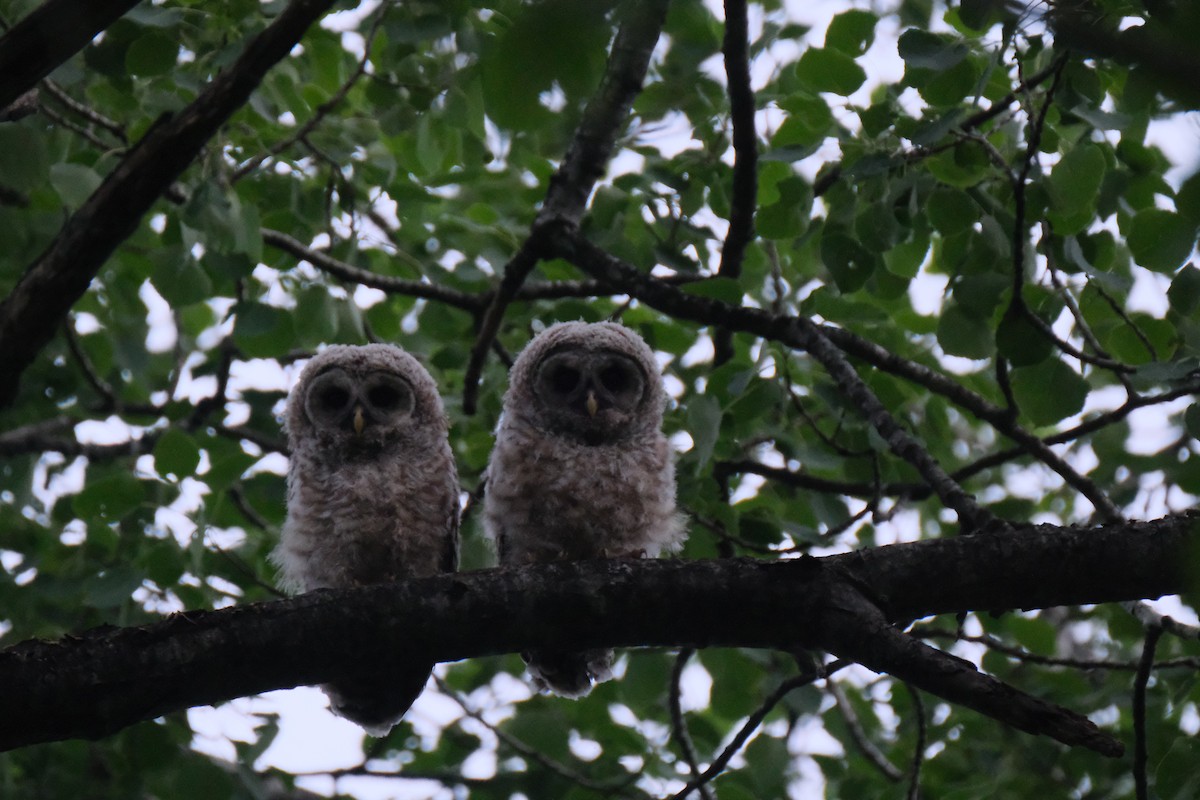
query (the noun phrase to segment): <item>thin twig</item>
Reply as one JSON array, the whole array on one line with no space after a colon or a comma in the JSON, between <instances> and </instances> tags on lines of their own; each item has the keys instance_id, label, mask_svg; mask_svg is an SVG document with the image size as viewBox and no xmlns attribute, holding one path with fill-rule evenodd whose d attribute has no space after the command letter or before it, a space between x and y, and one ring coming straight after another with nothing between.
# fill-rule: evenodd
<instances>
[{"instance_id":1,"label":"thin twig","mask_svg":"<svg viewBox=\"0 0 1200 800\"><path fill-rule=\"evenodd\" d=\"M257 169L267 160L281 153L299 141L306 140L308 136L345 98L353 87L365 75L374 40L385 17L391 6L390 2L385 2L379 8L364 38L364 51L354 70L333 95L317 107L312 117L290 136L275 143L264 152L250 159L232 173L230 183L235 183Z\"/></svg>"},{"instance_id":2,"label":"thin twig","mask_svg":"<svg viewBox=\"0 0 1200 800\"><path fill-rule=\"evenodd\" d=\"M598 781L591 779L559 761L547 755L485 719L481 712L473 708L470 703L440 677L434 674L434 679L440 691L451 699L463 710L464 714L480 723L493 732L499 740L519 754L536 762L563 778L589 790L610 794L620 791L628 786L638 775L624 776L612 781Z\"/></svg>"},{"instance_id":3,"label":"thin twig","mask_svg":"<svg viewBox=\"0 0 1200 800\"><path fill-rule=\"evenodd\" d=\"M1152 628L1158 628L1179 638L1191 640L1200 640L1200 627L1180 622L1171 617L1157 612L1144 601L1135 601L1121 604L1125 609L1146 626Z\"/></svg>"},{"instance_id":4,"label":"thin twig","mask_svg":"<svg viewBox=\"0 0 1200 800\"><path fill-rule=\"evenodd\" d=\"M1037 117L1031 121L1026 151L1021 167L1012 184L1014 199L1014 217L1012 237L1012 296L1010 300L1010 310L1023 314L1032 321L1034 314L1027 309L1023 296L1025 258L1025 247L1027 243L1026 216L1026 188L1029 176L1037 159L1037 154L1045 124L1046 117L1053 101L1053 97L1063 70L1068 62L1065 54L1056 58L1053 78Z\"/></svg>"},{"instance_id":5,"label":"thin twig","mask_svg":"<svg viewBox=\"0 0 1200 800\"><path fill-rule=\"evenodd\" d=\"M909 788L906 796L908 800L918 800L920 795L919 788L919 782L921 766L923 762L926 743L926 725L924 705L919 691L906 681L904 684L910 695L914 708L917 725L916 740L913 757Z\"/></svg>"},{"instance_id":6,"label":"thin twig","mask_svg":"<svg viewBox=\"0 0 1200 800\"><path fill-rule=\"evenodd\" d=\"M793 677L781 683L748 718L729 743L700 776L688 782L682 790L672 796L669 800L682 800L702 785L710 782L725 769L728 763L741 749L749 738L758 728L769 713L791 691L811 684L818 680L826 678L852 662L840 659Z\"/></svg>"},{"instance_id":7,"label":"thin twig","mask_svg":"<svg viewBox=\"0 0 1200 800\"><path fill-rule=\"evenodd\" d=\"M1152 626L1147 630L1138 671L1134 680L1132 709L1135 738L1133 772L1135 783L1137 800L1148 800L1146 721L1146 691L1152 670L1155 650L1158 642L1164 631L1160 626Z\"/></svg>"},{"instance_id":8,"label":"thin twig","mask_svg":"<svg viewBox=\"0 0 1200 800\"><path fill-rule=\"evenodd\" d=\"M838 681L829 680L826 685L836 704L854 744L873 766L889 781L898 782L904 777L904 772L890 762L887 758L872 742L864 729L845 692Z\"/></svg>"},{"instance_id":9,"label":"thin twig","mask_svg":"<svg viewBox=\"0 0 1200 800\"><path fill-rule=\"evenodd\" d=\"M47 78L43 80L41 84L52 97L73 113L106 130L119 140L123 144L128 144L128 139L124 127L117 122L107 117L73 98L51 79Z\"/></svg>"},{"instance_id":10,"label":"thin twig","mask_svg":"<svg viewBox=\"0 0 1200 800\"><path fill-rule=\"evenodd\" d=\"M690 648L685 648L678 651L671 674L669 699L672 723L672 731L682 754L690 769L693 780L699 780L701 773L693 744L681 709L681 677L684 668L695 651ZM705 783L699 783L696 788L703 800L714 800Z\"/></svg>"}]
</instances>

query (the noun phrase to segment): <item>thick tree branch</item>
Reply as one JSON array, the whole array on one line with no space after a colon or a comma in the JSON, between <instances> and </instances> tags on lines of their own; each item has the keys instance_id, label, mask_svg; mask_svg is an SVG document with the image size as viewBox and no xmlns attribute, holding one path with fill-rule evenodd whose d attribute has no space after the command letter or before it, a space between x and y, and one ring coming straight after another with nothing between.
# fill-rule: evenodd
<instances>
[{"instance_id":1,"label":"thick tree branch","mask_svg":"<svg viewBox=\"0 0 1200 800\"><path fill-rule=\"evenodd\" d=\"M911 639L902 644L888 624L934 614L1124 601L1178 593L1196 586L1200 517L1185 515L1155 521L1093 528L1048 526L891 546L836 556L770 562L748 559L686 562L674 560L568 562L513 570L487 570L349 590L315 592L292 599L213 611L188 612L142 628L100 629L54 642L26 642L0 652L0 749L72 737L98 737L169 711L274 689L333 680L368 658L382 665L417 658L445 661L554 646L575 649L615 646L820 648L889 672L953 701L964 702L1013 724L1096 746L1094 730L1080 717L1067 727L1065 710L1045 706L1046 719L1011 701L1016 691L983 676L968 679L961 665ZM927 671L921 661L949 664ZM859 587L869 587L870 604Z\"/></svg>"},{"instance_id":2,"label":"thick tree branch","mask_svg":"<svg viewBox=\"0 0 1200 800\"><path fill-rule=\"evenodd\" d=\"M250 42L234 64L219 74L190 105L176 115L166 115L138 142L64 226L56 238L27 271L0 307L0 408L13 402L20 376L54 334L70 307L86 292L90 282L117 246L135 229L140 219L183 171L224 122L245 103L268 69L287 55L308 28L333 4L333 0L293 0L274 22Z\"/></svg>"},{"instance_id":3,"label":"thick tree branch","mask_svg":"<svg viewBox=\"0 0 1200 800\"><path fill-rule=\"evenodd\" d=\"M30 89L62 63L91 42L94 37L138 4L139 0L49 0L15 24L0 40L0 111Z\"/></svg>"},{"instance_id":4,"label":"thick tree branch","mask_svg":"<svg viewBox=\"0 0 1200 800\"><path fill-rule=\"evenodd\" d=\"M468 414L474 414L484 360L497 334L506 309L541 257L543 230L547 222L562 220L574 225L581 219L595 182L603 176L619 134L642 84L666 17L667 0L624 3L620 11L627 16L617 32L601 85L586 107L569 149L549 185L545 201L535 220L530 236L506 266L502 280L483 317L464 377L463 410Z\"/></svg>"}]
</instances>

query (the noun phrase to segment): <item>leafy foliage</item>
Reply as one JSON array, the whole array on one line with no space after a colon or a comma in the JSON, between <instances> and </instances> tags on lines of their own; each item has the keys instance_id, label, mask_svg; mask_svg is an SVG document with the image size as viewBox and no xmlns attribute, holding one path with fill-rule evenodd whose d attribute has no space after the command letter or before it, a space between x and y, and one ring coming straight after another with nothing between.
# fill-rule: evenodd
<instances>
[{"instance_id":1,"label":"leafy foliage","mask_svg":"<svg viewBox=\"0 0 1200 800\"><path fill-rule=\"evenodd\" d=\"M755 118L732 117L721 59L725 23L708 3L673 0L646 81L579 228L588 240L642 271L675 275L687 293L819 321L834 330L863 383L988 514L1017 523L1146 517L1190 507L1200 489L1200 415L1188 404L1200 365L1200 271L1191 263L1200 224L1200 175L1182 176L1159 146L1164 122L1198 106L1119 26L1198 59L1196 13L1133 0L1039 11L999 2L905 0L869 11L850 8L809 29L772 0L751 6ZM443 388L465 491L479 488L506 380L502 358L487 359L473 415L462 406L483 314L530 227L604 73L613 38L630 9L614 3L456 1L370 4L337 12L306 34L102 268L58 335L20 379L18 399L0 415L0 627L4 644L275 596L267 558L285 513L279 410L298 363L326 342L396 341L424 360ZM797 796L877 797L913 780L931 797L1133 797L1131 764L1029 738L856 667L822 681L796 680L812 665L789 654L707 649L695 655L630 651L621 677L578 702L528 695L515 655L446 666L441 690L458 710L432 734L405 721L387 739L366 745L358 774L383 773L433 796L506 797L662 796L678 790L746 731L740 755L703 790L721 798ZM957 534L958 524L920 469L894 453L844 387L809 355L735 331L730 353L712 357L717 333L590 282L566 259L542 260L500 321L496 351L512 354L553 320L620 318L660 353L674 401L666 424L678 447L679 500L692 522L684 558L780 558ZM160 114L177 114L283 9L283 3L170 1L138 6L39 86L38 113L0 125L0 291L7 292ZM1084 713L1131 744L1136 737L1131 698L1145 629L1120 608L1090 607L919 621L913 632L980 663L993 675ZM254 766L277 732L278 719L265 715L229 765L195 751L188 716L179 713L95 743L63 742L0 755L4 797L258 797L296 779ZM1150 782L1164 799L1195 796L1200 652L1194 640L1165 635L1144 693ZM756 233L737 272L714 278L733 209L754 203ZM754 124L758 153L754 196L733 193L733 128ZM475 518L465 526L464 569L491 563ZM35 6L15 0L3 12L10 24Z\"/></svg>"}]
</instances>

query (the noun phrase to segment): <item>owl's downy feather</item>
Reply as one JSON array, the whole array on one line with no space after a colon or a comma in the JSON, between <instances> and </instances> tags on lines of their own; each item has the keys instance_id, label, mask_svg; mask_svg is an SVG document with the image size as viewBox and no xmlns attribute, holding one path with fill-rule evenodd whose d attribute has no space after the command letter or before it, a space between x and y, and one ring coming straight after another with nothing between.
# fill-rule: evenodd
<instances>
[{"instance_id":1,"label":"owl's downy feather","mask_svg":"<svg viewBox=\"0 0 1200 800\"><path fill-rule=\"evenodd\" d=\"M453 456L448 441L448 422L434 380L412 356L392 345L373 344L364 346L331 346L309 361L289 398L285 422L291 453L288 476L288 513L279 545L272 557L280 568L282 585L294 591L360 586L456 570L458 547L458 484ZM401 661L402 667L384 671L367 663L353 680L324 687L334 712L361 725L372 735L383 735L400 719L422 690L433 666Z\"/></svg>"},{"instance_id":2,"label":"owl's downy feather","mask_svg":"<svg viewBox=\"0 0 1200 800\"><path fill-rule=\"evenodd\" d=\"M487 476L484 523L504 565L609 557L652 557L679 549L685 536L682 517L676 510L673 458L661 427L666 398L654 353L636 333L615 323L560 323L545 330L526 347L514 364ZM580 696L611 676L612 650L576 653L547 651L524 654L535 685L565 696Z\"/></svg>"}]
</instances>

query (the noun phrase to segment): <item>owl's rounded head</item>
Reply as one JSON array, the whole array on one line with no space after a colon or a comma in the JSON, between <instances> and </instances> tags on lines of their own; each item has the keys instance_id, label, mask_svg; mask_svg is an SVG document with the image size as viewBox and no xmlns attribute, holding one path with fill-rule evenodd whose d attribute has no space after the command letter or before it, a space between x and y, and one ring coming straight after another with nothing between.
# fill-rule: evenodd
<instances>
[{"instance_id":1,"label":"owl's rounded head","mask_svg":"<svg viewBox=\"0 0 1200 800\"><path fill-rule=\"evenodd\" d=\"M286 426L291 447L315 439L321 449L336 449L351 453L377 452L397 443L419 447L430 446L445 438L448 425L439 393L431 376L417 360L400 348L390 344L369 344L361 346L334 345L327 348L308 362L289 398L286 415Z\"/></svg>"},{"instance_id":2,"label":"owl's rounded head","mask_svg":"<svg viewBox=\"0 0 1200 800\"><path fill-rule=\"evenodd\" d=\"M514 415L543 430L588 445L616 444L632 436L659 429L666 399L657 362L647 344L634 331L614 323L563 322L550 327L533 339L514 363L504 413Z\"/></svg>"}]
</instances>

